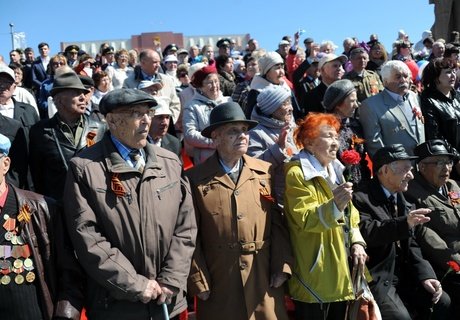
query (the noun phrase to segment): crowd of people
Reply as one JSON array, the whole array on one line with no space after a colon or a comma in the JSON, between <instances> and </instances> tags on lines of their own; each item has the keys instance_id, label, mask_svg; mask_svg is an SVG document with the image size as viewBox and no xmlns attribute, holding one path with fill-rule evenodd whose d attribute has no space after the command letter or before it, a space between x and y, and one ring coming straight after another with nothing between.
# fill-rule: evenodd
<instances>
[{"instance_id":1,"label":"crowd of people","mask_svg":"<svg viewBox=\"0 0 460 320\"><path fill-rule=\"evenodd\" d=\"M352 274L358 269L369 284L382 319L455 319L460 309L460 152L459 32L453 32L451 39L434 39L429 30L415 46L402 29L389 52L374 33L367 42L352 38L343 39L343 54L331 40L318 43L308 36L300 46L300 32L282 38L275 51L261 49L256 39L250 39L245 48L238 48L234 39L222 38L213 46L181 48L174 44L137 50L115 49L105 42L94 57L72 44L54 56L47 42L40 43L36 59L32 48L11 50L9 63L0 58L0 204L3 220L0 232L0 314L2 319L188 319L187 310L194 310L196 319L344 319L357 295Z\"/></svg>"}]
</instances>

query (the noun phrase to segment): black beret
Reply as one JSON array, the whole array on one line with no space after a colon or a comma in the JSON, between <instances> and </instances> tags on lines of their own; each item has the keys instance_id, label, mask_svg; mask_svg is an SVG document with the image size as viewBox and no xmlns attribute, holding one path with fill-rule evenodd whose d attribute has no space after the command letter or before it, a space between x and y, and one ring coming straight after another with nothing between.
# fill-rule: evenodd
<instances>
[{"instance_id":1,"label":"black beret","mask_svg":"<svg viewBox=\"0 0 460 320\"><path fill-rule=\"evenodd\" d=\"M100 112L104 115L118 108L127 106L129 107L141 104L146 104L150 107L157 106L157 102L153 96L141 90L131 89L116 89L106 94L101 100L99 106Z\"/></svg>"},{"instance_id":2,"label":"black beret","mask_svg":"<svg viewBox=\"0 0 460 320\"><path fill-rule=\"evenodd\" d=\"M416 156L410 156L406 151L402 144L394 144L387 146L380 149L374 154L373 159L373 169L376 173L382 166L398 160L414 160L419 158Z\"/></svg>"}]
</instances>

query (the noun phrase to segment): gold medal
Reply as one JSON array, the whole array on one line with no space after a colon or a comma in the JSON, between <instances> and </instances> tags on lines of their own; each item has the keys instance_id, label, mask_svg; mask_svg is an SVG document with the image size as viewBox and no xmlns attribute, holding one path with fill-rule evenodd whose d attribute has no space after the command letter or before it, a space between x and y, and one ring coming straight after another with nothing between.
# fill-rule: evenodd
<instances>
[{"instance_id":1,"label":"gold medal","mask_svg":"<svg viewBox=\"0 0 460 320\"><path fill-rule=\"evenodd\" d=\"M14 268L19 269L23 267L23 261L19 259L16 259L13 264Z\"/></svg>"},{"instance_id":2,"label":"gold medal","mask_svg":"<svg viewBox=\"0 0 460 320\"><path fill-rule=\"evenodd\" d=\"M17 240L17 236L15 235L13 235L11 239L11 242L13 245L17 245L18 244Z\"/></svg>"},{"instance_id":3,"label":"gold medal","mask_svg":"<svg viewBox=\"0 0 460 320\"><path fill-rule=\"evenodd\" d=\"M24 278L21 274L17 274L19 275L16 275L15 279L15 283L19 285L23 283L24 283Z\"/></svg>"},{"instance_id":4,"label":"gold medal","mask_svg":"<svg viewBox=\"0 0 460 320\"><path fill-rule=\"evenodd\" d=\"M2 284L3 285L7 285L11 282L11 278L7 275L4 275L0 280L0 281Z\"/></svg>"},{"instance_id":5,"label":"gold medal","mask_svg":"<svg viewBox=\"0 0 460 320\"><path fill-rule=\"evenodd\" d=\"M28 272L26 275L26 281L30 283L34 281L35 279L35 274L32 272Z\"/></svg>"}]
</instances>

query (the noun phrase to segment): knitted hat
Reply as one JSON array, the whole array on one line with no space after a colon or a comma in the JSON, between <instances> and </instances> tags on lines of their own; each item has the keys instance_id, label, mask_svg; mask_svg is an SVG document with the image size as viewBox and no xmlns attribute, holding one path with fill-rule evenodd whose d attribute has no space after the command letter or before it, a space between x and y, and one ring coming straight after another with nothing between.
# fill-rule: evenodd
<instances>
[{"instance_id":1,"label":"knitted hat","mask_svg":"<svg viewBox=\"0 0 460 320\"><path fill-rule=\"evenodd\" d=\"M332 112L336 106L340 104L344 101L346 97L356 90L353 83L350 80L344 79L338 80L332 83L327 89L323 98L322 104L327 111Z\"/></svg>"},{"instance_id":2,"label":"knitted hat","mask_svg":"<svg viewBox=\"0 0 460 320\"><path fill-rule=\"evenodd\" d=\"M290 98L291 94L285 87L277 85L270 85L261 91L257 97L257 103L259 108L263 114L269 116L275 112L286 100Z\"/></svg>"},{"instance_id":3,"label":"knitted hat","mask_svg":"<svg viewBox=\"0 0 460 320\"><path fill-rule=\"evenodd\" d=\"M284 60L283 59L278 53L273 51L274 52L268 52L258 60L259 65L260 75L263 76L267 74L272 67L278 64L284 64Z\"/></svg>"}]
</instances>

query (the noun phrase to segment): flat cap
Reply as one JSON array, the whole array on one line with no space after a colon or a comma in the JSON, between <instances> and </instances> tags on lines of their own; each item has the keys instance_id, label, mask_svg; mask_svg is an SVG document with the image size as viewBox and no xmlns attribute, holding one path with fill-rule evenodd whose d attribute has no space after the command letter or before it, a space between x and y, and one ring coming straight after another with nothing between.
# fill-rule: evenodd
<instances>
[{"instance_id":1,"label":"flat cap","mask_svg":"<svg viewBox=\"0 0 460 320\"><path fill-rule=\"evenodd\" d=\"M414 154L419 157L419 160L423 160L425 158L433 156L448 156L453 158L457 156L452 152L451 148L444 140L440 139L433 139L425 142L415 147Z\"/></svg>"},{"instance_id":2,"label":"flat cap","mask_svg":"<svg viewBox=\"0 0 460 320\"><path fill-rule=\"evenodd\" d=\"M150 107L154 107L159 105L153 96L141 90L131 89L116 89L106 94L101 100L99 106L100 111L104 115L113 111L118 108L129 106L127 107L135 106L141 104L146 104Z\"/></svg>"},{"instance_id":3,"label":"flat cap","mask_svg":"<svg viewBox=\"0 0 460 320\"><path fill-rule=\"evenodd\" d=\"M374 173L383 166L392 162L400 160L413 160L418 159L418 156L410 156L406 151L402 144L391 144L393 145L386 146L380 149L374 154L373 159L373 167Z\"/></svg>"},{"instance_id":4,"label":"flat cap","mask_svg":"<svg viewBox=\"0 0 460 320\"><path fill-rule=\"evenodd\" d=\"M5 135L1 134L0 135L0 153L6 155L8 155L9 151L11 147L11 142Z\"/></svg>"},{"instance_id":5,"label":"flat cap","mask_svg":"<svg viewBox=\"0 0 460 320\"><path fill-rule=\"evenodd\" d=\"M304 44L309 43L313 43L314 42L313 38L309 37L308 37L304 40Z\"/></svg>"}]
</instances>

